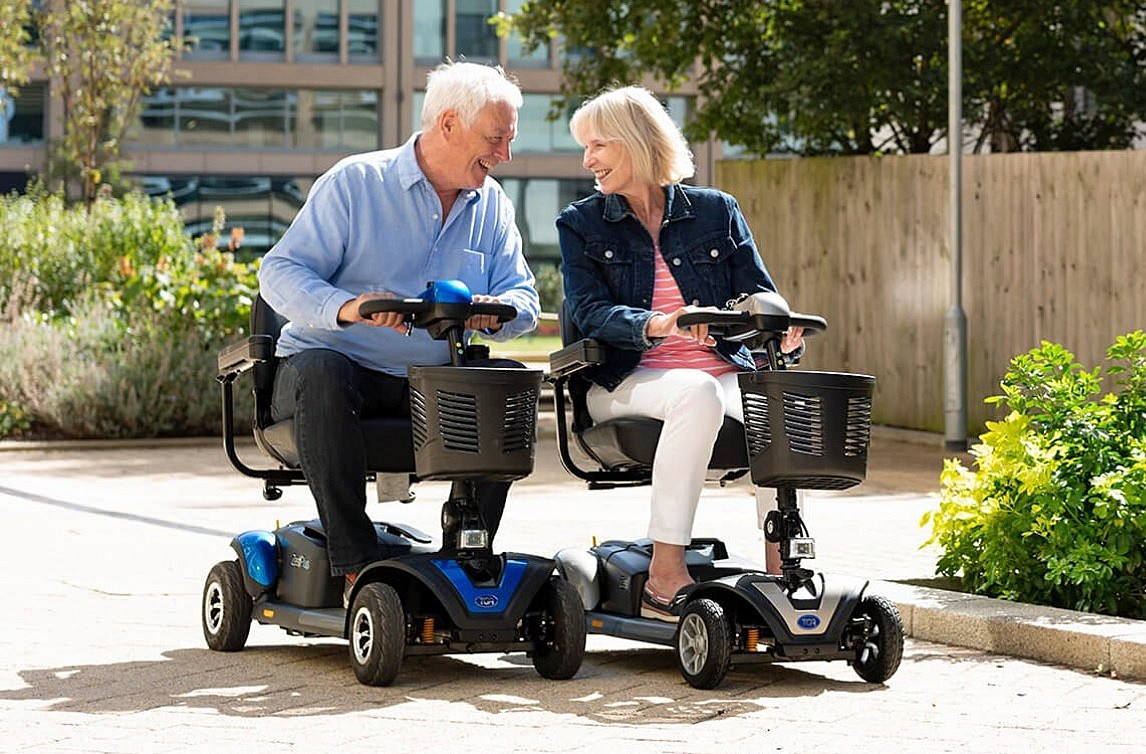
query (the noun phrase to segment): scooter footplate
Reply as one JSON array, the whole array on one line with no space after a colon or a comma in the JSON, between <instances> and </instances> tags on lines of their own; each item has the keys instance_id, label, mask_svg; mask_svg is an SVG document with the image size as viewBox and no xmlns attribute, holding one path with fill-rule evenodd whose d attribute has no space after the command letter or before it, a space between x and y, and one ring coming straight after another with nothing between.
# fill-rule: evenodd
<instances>
[{"instance_id":1,"label":"scooter footplate","mask_svg":"<svg viewBox=\"0 0 1146 754\"><path fill-rule=\"evenodd\" d=\"M678 627L675 623L640 618L624 617L612 614L590 611L585 614L588 633L608 635L633 640L665 645L673 645Z\"/></svg>"}]
</instances>

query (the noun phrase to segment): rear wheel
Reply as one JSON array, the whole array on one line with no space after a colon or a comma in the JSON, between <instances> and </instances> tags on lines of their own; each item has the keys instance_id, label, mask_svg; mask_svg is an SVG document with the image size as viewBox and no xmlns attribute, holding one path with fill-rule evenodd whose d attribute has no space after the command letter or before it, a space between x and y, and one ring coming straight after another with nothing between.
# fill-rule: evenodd
<instances>
[{"instance_id":1,"label":"rear wheel","mask_svg":"<svg viewBox=\"0 0 1146 754\"><path fill-rule=\"evenodd\" d=\"M544 638L538 641L532 657L534 667L541 677L553 680L564 680L572 677L579 671L585 653L586 635L585 611L580 596L575 588L562 578L552 577L538 596L545 604L545 619L548 624Z\"/></svg>"},{"instance_id":2,"label":"rear wheel","mask_svg":"<svg viewBox=\"0 0 1146 754\"><path fill-rule=\"evenodd\" d=\"M899 667L902 658L904 643L904 634L901 617L895 605L884 597L869 595L862 600L853 615L852 621L862 632L862 641L858 644L852 665L858 675L864 680L871 683L882 683L891 677Z\"/></svg>"},{"instance_id":3,"label":"rear wheel","mask_svg":"<svg viewBox=\"0 0 1146 754\"><path fill-rule=\"evenodd\" d=\"M243 648L249 635L253 603L252 599L245 589L242 571L237 561L224 561L213 566L206 580L203 593L201 622L204 637L209 648L216 651L237 651Z\"/></svg>"},{"instance_id":4,"label":"rear wheel","mask_svg":"<svg viewBox=\"0 0 1146 754\"><path fill-rule=\"evenodd\" d=\"M683 677L691 686L701 689L712 689L719 685L730 668L734 632L730 617L719 603L707 598L699 598L687 604L680 619L676 642L678 666Z\"/></svg>"},{"instance_id":5,"label":"rear wheel","mask_svg":"<svg viewBox=\"0 0 1146 754\"><path fill-rule=\"evenodd\" d=\"M351 664L358 680L363 684L371 686L386 686L393 682L399 670L403 658L406 643L404 610L397 592L388 584L375 582L367 584L358 592L350 609L349 640L349 652Z\"/></svg>"}]
</instances>

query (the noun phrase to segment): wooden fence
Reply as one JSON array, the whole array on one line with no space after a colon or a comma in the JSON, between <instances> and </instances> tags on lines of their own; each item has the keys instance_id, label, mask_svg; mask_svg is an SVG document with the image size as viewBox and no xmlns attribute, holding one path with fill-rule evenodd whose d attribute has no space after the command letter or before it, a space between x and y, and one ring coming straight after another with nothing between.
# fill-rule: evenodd
<instances>
[{"instance_id":1,"label":"wooden fence","mask_svg":"<svg viewBox=\"0 0 1146 754\"><path fill-rule=\"evenodd\" d=\"M877 376L874 420L881 425L944 432L943 321L951 303L949 232L948 161L944 155L874 158L826 158L719 162L716 185L738 197L771 274L794 309L825 315L830 330L811 342L805 368L862 372ZM963 304L967 319L968 431L972 440L998 411L982 399L999 393L999 382L1012 358L1046 340L1063 344L1087 369L1103 363L1106 349L1118 335L1146 327L1146 151L971 155L963 159Z\"/></svg>"}]
</instances>

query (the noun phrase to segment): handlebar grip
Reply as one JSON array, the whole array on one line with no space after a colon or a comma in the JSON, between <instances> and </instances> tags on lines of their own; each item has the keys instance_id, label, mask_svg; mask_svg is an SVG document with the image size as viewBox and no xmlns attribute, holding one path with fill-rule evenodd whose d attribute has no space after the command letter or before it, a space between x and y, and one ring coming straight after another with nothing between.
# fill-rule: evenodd
<instances>
[{"instance_id":1,"label":"handlebar grip","mask_svg":"<svg viewBox=\"0 0 1146 754\"><path fill-rule=\"evenodd\" d=\"M790 317L790 325L793 327L802 327L805 331L805 335L823 332L827 329L827 323L825 318L817 315L812 315L792 313Z\"/></svg>"},{"instance_id":2,"label":"handlebar grip","mask_svg":"<svg viewBox=\"0 0 1146 754\"><path fill-rule=\"evenodd\" d=\"M486 302L475 302L471 304L471 315L495 316L500 324L517 318L518 311L514 306L502 303Z\"/></svg>"},{"instance_id":3,"label":"handlebar grip","mask_svg":"<svg viewBox=\"0 0 1146 754\"><path fill-rule=\"evenodd\" d=\"M394 312L408 315L428 311L431 306L430 302L414 298L399 299L391 298L380 298L364 301L359 305L359 315L367 319L376 313L389 312Z\"/></svg>"},{"instance_id":4,"label":"handlebar grip","mask_svg":"<svg viewBox=\"0 0 1146 754\"><path fill-rule=\"evenodd\" d=\"M680 316L677 321L678 327L683 328L703 324L711 326L728 326L739 325L747 323L752 315L748 312L732 311L705 311L687 313Z\"/></svg>"}]
</instances>

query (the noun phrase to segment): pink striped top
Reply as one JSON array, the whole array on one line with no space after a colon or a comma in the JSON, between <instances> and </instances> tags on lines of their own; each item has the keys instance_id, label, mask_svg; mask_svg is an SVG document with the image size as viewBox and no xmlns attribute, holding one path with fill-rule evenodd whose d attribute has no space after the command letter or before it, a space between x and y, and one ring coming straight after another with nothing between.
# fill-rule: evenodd
<instances>
[{"instance_id":1,"label":"pink striped top","mask_svg":"<svg viewBox=\"0 0 1146 754\"><path fill-rule=\"evenodd\" d=\"M682 334L675 332L657 345L643 353L639 366L664 369L677 368L699 369L715 376L738 371L736 366L722 359L709 348ZM685 305L681 292L670 270L661 253L658 244L655 248L655 271L652 310L668 314Z\"/></svg>"}]
</instances>

